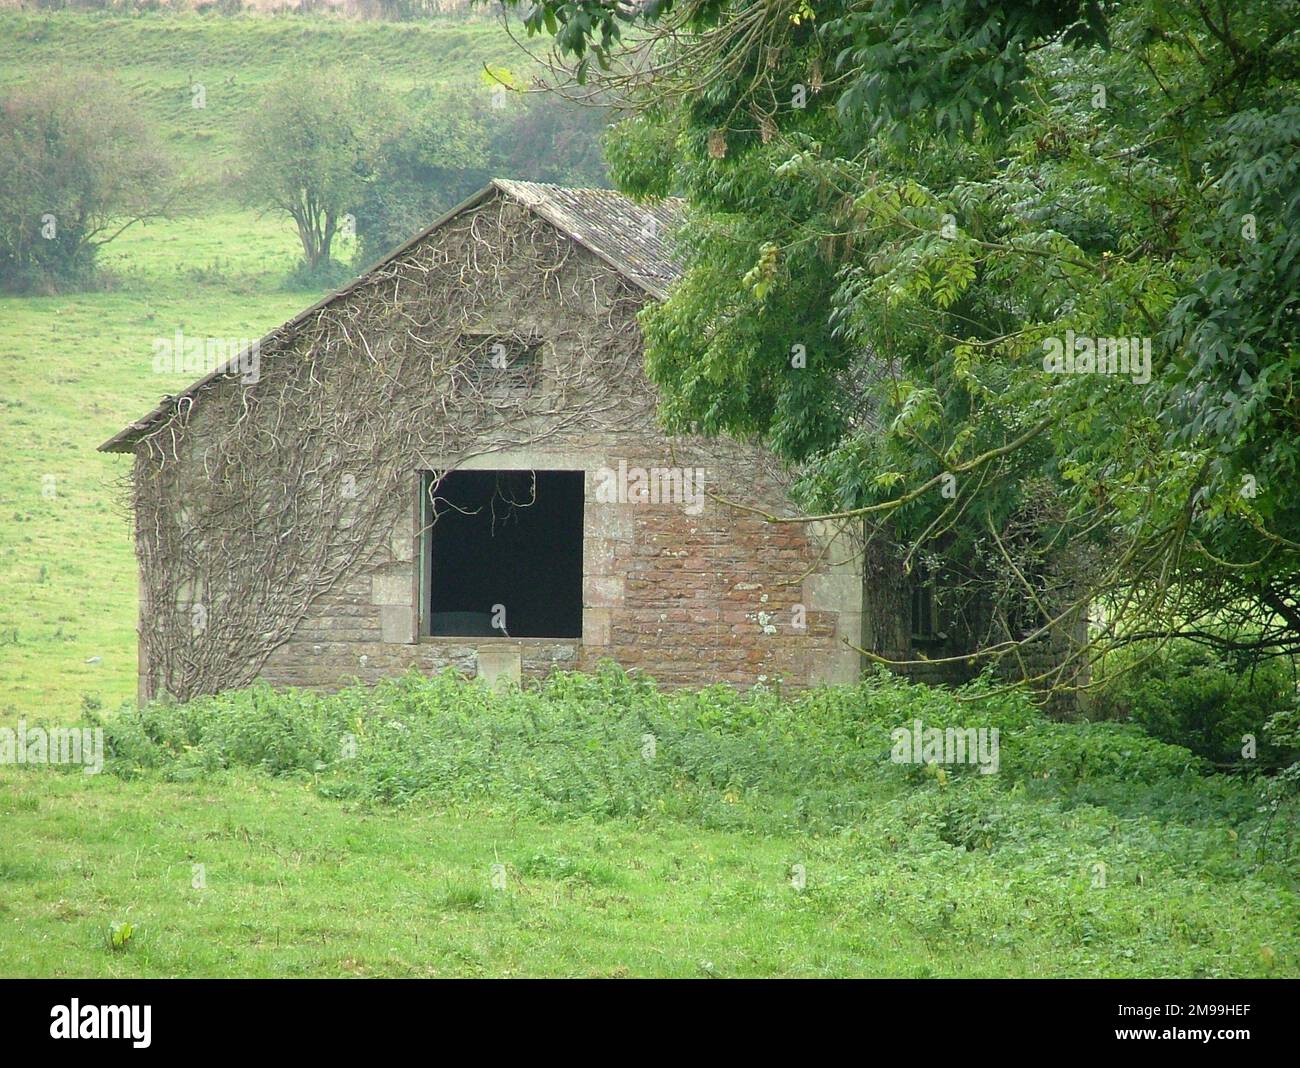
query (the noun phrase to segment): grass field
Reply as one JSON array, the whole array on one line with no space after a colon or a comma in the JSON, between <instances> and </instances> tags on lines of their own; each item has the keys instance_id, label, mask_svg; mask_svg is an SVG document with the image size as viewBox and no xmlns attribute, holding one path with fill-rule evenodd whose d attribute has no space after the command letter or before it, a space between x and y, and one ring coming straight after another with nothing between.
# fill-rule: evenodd
<instances>
[{"instance_id":1,"label":"grass field","mask_svg":"<svg viewBox=\"0 0 1300 1068\"><path fill-rule=\"evenodd\" d=\"M884 861L856 835L827 840L702 831L695 827L614 822L518 820L475 809L374 811L318 799L299 784L243 775L203 784L146 783L2 769L0 803L7 831L0 871L0 973L9 976L548 976L800 976L1295 975L1295 961L1278 942L1292 937L1262 905L1270 891L1226 900L1225 887L1153 877L1150 887L1119 887L1103 902L1083 866L1050 883L1000 868L987 857L947 853L919 866L909 857ZM125 952L108 947L108 931L124 921L137 930ZM790 882L793 864L805 865L809 888L798 893ZM493 864L505 864L505 888L493 889ZM194 890L195 864L202 864L206 889Z\"/></svg>"},{"instance_id":2,"label":"grass field","mask_svg":"<svg viewBox=\"0 0 1300 1068\"><path fill-rule=\"evenodd\" d=\"M335 18L234 16L158 13L130 16L67 12L40 14L0 11L0 87L24 82L54 70L108 72L137 100L179 168L197 186L193 203L228 205L231 181L239 169L236 154L240 125L268 84L319 66L362 74L395 91L455 84L473 91L490 92L483 65L526 71L528 60L494 22L486 20L435 20L425 23L362 22ZM194 107L196 85L203 87L203 107Z\"/></svg>"},{"instance_id":3,"label":"grass field","mask_svg":"<svg viewBox=\"0 0 1300 1068\"><path fill-rule=\"evenodd\" d=\"M885 730L914 701L930 716L956 712L924 688L835 695L808 709L761 696L689 695L679 705L618 682L568 681L551 696L518 695L500 705L446 682L319 703L302 696L231 695L208 708L149 711L116 735L130 753L100 775L0 764L0 975L13 976L401 975L788 976L1300 975L1300 920L1294 852L1295 827L1261 817L1251 784L1189 771L1190 754L1107 726L1068 728L1009 713L1008 773L941 780L906 774L888 762ZM154 373L151 341L174 334L256 338L320 296L283 288L299 249L288 223L239 209L225 186L236 125L260 83L309 63L356 59L398 86L472 77L483 61L510 63L511 45L486 23L399 26L339 20L0 14L0 86L64 65L112 70L133 90L203 187L182 217L133 228L107 249L103 289L48 297L0 297L0 728L25 720L67 722L134 696L137 583L123 486L131 461L94 448L191 376ZM339 731L367 726L360 759L346 768L331 763ZM647 715L663 745L653 767L636 755ZM209 108L190 109L188 86L202 80ZM135 933L120 947L108 936L123 923Z\"/></svg>"},{"instance_id":4,"label":"grass field","mask_svg":"<svg viewBox=\"0 0 1300 1068\"><path fill-rule=\"evenodd\" d=\"M969 720L971 709L925 688L878 682L789 700L767 692L665 695L617 673L557 677L541 691L502 698L452 677L407 679L330 698L256 690L107 722L112 754L104 774L0 766L0 811L7 832L0 867L0 972L11 975L1114 976L1264 976L1300 974L1300 906L1287 831L1260 818L1250 785L1193 771L1189 753L1117 726L1049 724L1017 697L981 707L980 722L1001 724L1003 764L997 776L960 769L943 779L889 761L889 727L915 714L937 723ZM129 922L131 942L115 949L108 933ZM646 730L659 740L653 758L639 750ZM342 732L352 732L356 752L339 755Z\"/></svg>"},{"instance_id":5,"label":"grass field","mask_svg":"<svg viewBox=\"0 0 1300 1068\"><path fill-rule=\"evenodd\" d=\"M933 940L907 926L868 921L862 898L851 904L844 879L851 873L883 902L922 894L927 875L845 869L845 844L765 839L679 827L648 830L617 824L523 822L474 811L371 812L319 800L298 785L242 776L215 785L129 784L104 776L87 780L0 770L7 840L19 844L0 863L0 972L6 975L203 976L600 976L1045 974L1058 966L1046 945L1000 951L978 946L956 956L946 947L937 904ZM801 861L834 882L803 897L789 885L789 867ZM138 931L125 952L109 949L107 931L125 921ZM504 890L492 887L492 864L506 864ZM206 889L192 888L195 863L203 863Z\"/></svg>"}]
</instances>

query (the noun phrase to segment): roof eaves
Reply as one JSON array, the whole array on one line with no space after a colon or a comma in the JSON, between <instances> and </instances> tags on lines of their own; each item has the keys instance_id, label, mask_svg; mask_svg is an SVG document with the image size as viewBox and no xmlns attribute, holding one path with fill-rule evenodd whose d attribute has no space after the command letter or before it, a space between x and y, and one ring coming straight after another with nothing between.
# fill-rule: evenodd
<instances>
[{"instance_id":1,"label":"roof eaves","mask_svg":"<svg viewBox=\"0 0 1300 1068\"><path fill-rule=\"evenodd\" d=\"M379 268L401 255L451 219L487 199L495 190L490 184L455 206L425 229L377 260L344 286L332 292L263 336L250 349L259 350L279 340L286 340L311 316L336 300L346 296L370 279ZM129 452L148 431L175 411L181 401L193 396L209 384L225 375L240 372L250 350L246 349L185 388L180 394L166 396L161 403L140 419L133 422L98 447L101 452Z\"/></svg>"},{"instance_id":2,"label":"roof eaves","mask_svg":"<svg viewBox=\"0 0 1300 1068\"><path fill-rule=\"evenodd\" d=\"M262 337L251 348L258 350L275 342L288 340L308 318L337 300L348 295L370 279L379 268L400 256L452 219L498 193L508 196L533 211L566 236L658 301L666 299L671 278L660 279L634 273L576 231L570 220L531 188L530 184L492 178L489 184L451 209L407 241L377 260L346 285L332 292ZM179 404L223 376L239 372L250 349L245 349L233 358L186 387L180 394L166 396L159 405L100 445L96 451L126 453L177 410Z\"/></svg>"}]
</instances>

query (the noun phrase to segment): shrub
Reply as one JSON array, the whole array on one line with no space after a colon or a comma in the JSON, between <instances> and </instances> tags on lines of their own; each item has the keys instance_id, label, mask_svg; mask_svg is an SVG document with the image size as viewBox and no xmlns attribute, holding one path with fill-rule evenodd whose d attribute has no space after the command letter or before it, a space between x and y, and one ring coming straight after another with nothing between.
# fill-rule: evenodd
<instances>
[{"instance_id":1,"label":"shrub","mask_svg":"<svg viewBox=\"0 0 1300 1068\"><path fill-rule=\"evenodd\" d=\"M341 288L352 279L354 272L350 266L338 260L331 260L320 263L314 267L305 260L300 260L285 278L281 286L284 291L305 291L318 292L322 290L332 291Z\"/></svg>"},{"instance_id":2,"label":"shrub","mask_svg":"<svg viewBox=\"0 0 1300 1068\"><path fill-rule=\"evenodd\" d=\"M1186 640L1174 640L1161 647L1140 644L1110 657L1105 666L1106 675L1095 709L1103 717L1129 719L1152 737L1184 747L1218 766L1247 766L1273 771L1300 757L1297 747L1271 739L1265 729L1269 719L1296 706L1296 685L1291 667L1279 659L1256 663ZM1248 735L1256 738L1257 756L1254 762L1243 761L1243 738Z\"/></svg>"},{"instance_id":3,"label":"shrub","mask_svg":"<svg viewBox=\"0 0 1300 1068\"><path fill-rule=\"evenodd\" d=\"M833 831L854 826L891 797L935 798L921 822L940 842L973 850L1002 838L997 798L1014 793L1071 807L1103 806L1122 816L1176 817L1190 824L1249 821L1255 814L1259 797L1243 784L1213 774L1186 748L1154 739L1131 723L1062 724L1044 719L1024 694L977 683L955 692L877 675L854 686L822 687L787 698L764 686L743 694L725 686L668 693L609 664L593 674L559 673L527 689L498 694L449 672L430 678L416 674L327 696L260 685L179 705L159 701L105 720L110 770L126 776L153 773L186 778L226 768L251 767L272 775L312 777L327 796L378 804L480 805L495 810L559 818L585 817L670 818L721 828ZM928 727L996 727L1000 733L1000 774L986 776L968 764L940 769L891 763L891 730L918 720Z\"/></svg>"},{"instance_id":4,"label":"shrub","mask_svg":"<svg viewBox=\"0 0 1300 1068\"><path fill-rule=\"evenodd\" d=\"M86 284L93 275L97 250L134 222L162 214L172 192L172 168L131 99L111 79L89 74L70 76L53 73L36 84L0 92L0 288L50 290L71 284Z\"/></svg>"}]
</instances>

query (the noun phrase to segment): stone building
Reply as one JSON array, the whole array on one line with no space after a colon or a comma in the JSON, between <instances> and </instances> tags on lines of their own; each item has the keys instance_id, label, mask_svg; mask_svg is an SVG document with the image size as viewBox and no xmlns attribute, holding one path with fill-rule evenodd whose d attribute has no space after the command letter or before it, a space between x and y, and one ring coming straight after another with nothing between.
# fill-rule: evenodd
<instances>
[{"instance_id":1,"label":"stone building","mask_svg":"<svg viewBox=\"0 0 1300 1068\"><path fill-rule=\"evenodd\" d=\"M494 680L539 677L555 668L590 669L607 657L671 686L768 681L795 687L857 679L865 647L904 657L935 636L901 572L888 555L863 550L862 527L771 523L749 508L793 517L782 466L761 448L737 442L666 437L657 427L636 316L646 302L662 299L678 273L667 239L681 208L672 201L640 206L613 192L496 180L345 287L239 352L177 337L175 348L213 357L211 372L100 446L134 456L133 499L140 582L139 665L141 699L167 692L181 699L253 681L326 688L448 666Z\"/></svg>"}]
</instances>

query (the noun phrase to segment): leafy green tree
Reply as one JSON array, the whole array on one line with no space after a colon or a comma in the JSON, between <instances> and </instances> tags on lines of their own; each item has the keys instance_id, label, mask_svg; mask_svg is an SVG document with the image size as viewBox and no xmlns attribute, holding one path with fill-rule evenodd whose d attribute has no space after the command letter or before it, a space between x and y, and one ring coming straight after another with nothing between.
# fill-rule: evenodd
<instances>
[{"instance_id":1,"label":"leafy green tree","mask_svg":"<svg viewBox=\"0 0 1300 1068\"><path fill-rule=\"evenodd\" d=\"M370 263L429 225L437 216L483 187L494 176L573 185L605 185L608 179L600 153L600 136L606 124L606 109L572 103L556 95L539 92L490 94L479 86L451 85L414 93L397 103L395 118L378 144L371 179L366 183L356 215L361 259Z\"/></svg>"},{"instance_id":2,"label":"leafy green tree","mask_svg":"<svg viewBox=\"0 0 1300 1068\"><path fill-rule=\"evenodd\" d=\"M252 202L269 210L286 214L296 223L307 272L317 272L330 265L335 238L346 217L355 215L374 167L381 136L391 112L391 101L380 89L363 79L345 77L337 71L321 70L286 79L269 86L243 129L243 148L246 167L243 183Z\"/></svg>"},{"instance_id":3,"label":"leafy green tree","mask_svg":"<svg viewBox=\"0 0 1300 1068\"><path fill-rule=\"evenodd\" d=\"M489 176L485 110L470 91L444 90L415 93L400 102L396 121L385 131L375 154L373 180L367 183L356 213L360 258L367 262L375 260L428 226L437 216L480 188Z\"/></svg>"},{"instance_id":4,"label":"leafy green tree","mask_svg":"<svg viewBox=\"0 0 1300 1068\"><path fill-rule=\"evenodd\" d=\"M92 276L98 250L134 223L163 214L176 188L174 171L127 93L109 79L100 76L55 74L39 83L12 89L0 96L0 286L12 289L37 288L51 289L87 281Z\"/></svg>"},{"instance_id":5,"label":"leafy green tree","mask_svg":"<svg viewBox=\"0 0 1300 1068\"><path fill-rule=\"evenodd\" d=\"M1153 737L1186 747L1216 764L1276 771L1300 758L1300 748L1276 744L1266 726L1274 717L1285 715L1297 706L1296 684L1290 667L1279 662L1253 663L1249 656L1194 644L1179 638L1155 650L1138 644L1115 653L1099 688L1095 710L1102 717L1132 719Z\"/></svg>"},{"instance_id":6,"label":"leafy green tree","mask_svg":"<svg viewBox=\"0 0 1300 1068\"><path fill-rule=\"evenodd\" d=\"M632 194L683 193L690 205L684 282L644 317L649 370L664 392L663 414L670 427L760 437L801 468L803 500L812 512L887 522L915 558L933 552L953 576L973 575L972 561L1000 564L1005 590L1032 601L1040 596L1028 565L1066 547L1079 561L1076 603L1096 607L1098 646L1172 634L1262 655L1300 651L1300 428L1296 303L1300 290L1300 125L1296 3L1265 0L1073 0L786 0L760 5L714 0L616 8L592 1L537 3L525 21L575 61L575 76L627 92L639 111L607 140L614 181Z\"/></svg>"},{"instance_id":7,"label":"leafy green tree","mask_svg":"<svg viewBox=\"0 0 1300 1068\"><path fill-rule=\"evenodd\" d=\"M494 110L488 124L490 165L495 176L582 187L608 186L609 178L601 152L601 138L613 115L611 109L597 102L577 103L553 92L531 91L511 95L506 107Z\"/></svg>"}]
</instances>

